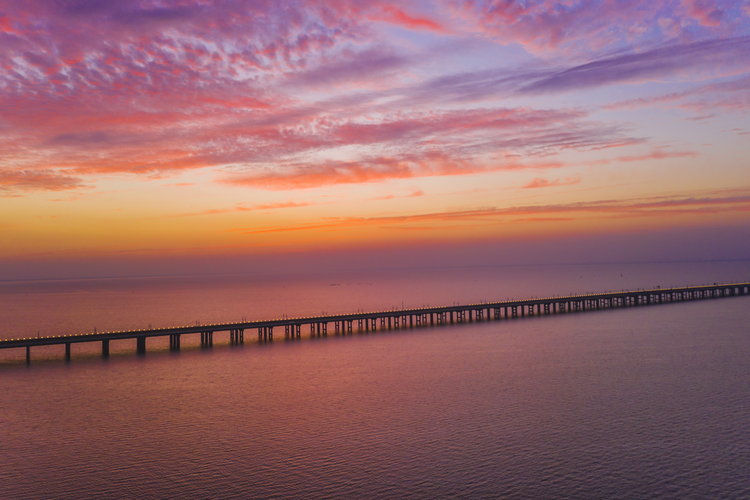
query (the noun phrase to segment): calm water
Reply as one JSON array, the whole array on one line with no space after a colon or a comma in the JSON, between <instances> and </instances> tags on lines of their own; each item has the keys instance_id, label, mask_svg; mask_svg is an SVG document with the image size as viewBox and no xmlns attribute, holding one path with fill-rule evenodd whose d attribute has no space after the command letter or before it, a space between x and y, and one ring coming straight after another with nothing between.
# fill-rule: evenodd
<instances>
[{"instance_id":1,"label":"calm water","mask_svg":"<svg viewBox=\"0 0 750 500\"><path fill-rule=\"evenodd\" d=\"M108 360L99 359L99 346L74 346L72 362L64 363L61 346L32 350L32 365L23 364L24 351L2 353L0 364L0 498L676 498L750 498L750 296L639 308L363 334L229 346L227 333L215 334L214 349L204 352L184 340L181 353L167 352L167 341L149 340L147 356L135 356L135 341L118 342ZM750 262L705 264L572 266L395 271L357 275L285 277L199 277L0 283L2 337L60 333L235 320L356 310L474 302L532 295L748 280Z\"/></svg>"}]
</instances>

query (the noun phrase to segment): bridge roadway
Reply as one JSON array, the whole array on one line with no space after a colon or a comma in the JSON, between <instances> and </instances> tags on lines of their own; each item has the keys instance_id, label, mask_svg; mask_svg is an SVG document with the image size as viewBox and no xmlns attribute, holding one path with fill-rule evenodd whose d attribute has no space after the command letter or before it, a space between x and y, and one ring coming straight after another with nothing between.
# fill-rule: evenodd
<instances>
[{"instance_id":1,"label":"bridge roadway","mask_svg":"<svg viewBox=\"0 0 750 500\"><path fill-rule=\"evenodd\" d=\"M228 331L230 335L230 344L243 343L245 329L257 329L259 341L273 340L273 328L285 327L285 338L301 338L302 325L309 325L311 336L327 335L329 324L334 323L336 334L352 334L354 322L358 331L440 325L494 319L494 320L537 315L588 311L610 308L669 303L669 302L726 297L750 294L750 283L730 283L663 289L637 290L478 303L473 304L366 312L228 323L136 330L84 333L79 334L9 339L0 340L0 349L26 348L26 362L30 362L30 347L65 344L65 359L70 360L71 344L86 342L102 342L102 356L109 356L109 342L113 340L136 339L138 354L144 354L146 349L146 338L153 337L170 336L170 350L179 350L181 335L201 334L201 347L211 347L213 343L213 332Z\"/></svg>"}]
</instances>

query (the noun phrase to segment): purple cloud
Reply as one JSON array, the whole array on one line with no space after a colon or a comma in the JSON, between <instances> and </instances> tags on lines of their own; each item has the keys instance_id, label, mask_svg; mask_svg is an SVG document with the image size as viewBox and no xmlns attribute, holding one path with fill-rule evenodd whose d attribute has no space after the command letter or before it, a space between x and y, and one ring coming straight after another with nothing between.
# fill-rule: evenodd
<instances>
[{"instance_id":1,"label":"purple cloud","mask_svg":"<svg viewBox=\"0 0 750 500\"><path fill-rule=\"evenodd\" d=\"M555 73L522 86L518 91L522 93L534 93L576 90L618 83L636 82L674 75L679 72L709 68L714 69L722 66L741 67L746 68L750 62L750 37L739 37L728 39L719 39L661 47L641 53L620 55L602 59Z\"/></svg>"}]
</instances>

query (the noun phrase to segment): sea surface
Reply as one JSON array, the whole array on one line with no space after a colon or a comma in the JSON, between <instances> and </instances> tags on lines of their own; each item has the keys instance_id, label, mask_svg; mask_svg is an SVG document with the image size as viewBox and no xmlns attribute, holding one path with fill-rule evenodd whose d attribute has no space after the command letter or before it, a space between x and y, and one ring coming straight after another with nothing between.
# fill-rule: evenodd
<instances>
[{"instance_id":1,"label":"sea surface","mask_svg":"<svg viewBox=\"0 0 750 500\"><path fill-rule=\"evenodd\" d=\"M28 367L23 349L0 352L0 499L72 498L113 499L295 498L730 499L750 499L750 296L629 308L341 335L311 338L303 326L303 339L258 343L254 332L245 330L245 345L229 346L228 332L215 332L213 349L199 349L199 336L183 336L181 352L168 352L168 339L148 339L146 355L135 355L135 340L112 342L110 358L101 359L99 343L73 345L72 360L65 363L62 345L33 349ZM7 338L232 321L473 302L600 291L750 281L750 262L719 262L392 270L342 274L197 276L0 282L0 338Z\"/></svg>"}]
</instances>

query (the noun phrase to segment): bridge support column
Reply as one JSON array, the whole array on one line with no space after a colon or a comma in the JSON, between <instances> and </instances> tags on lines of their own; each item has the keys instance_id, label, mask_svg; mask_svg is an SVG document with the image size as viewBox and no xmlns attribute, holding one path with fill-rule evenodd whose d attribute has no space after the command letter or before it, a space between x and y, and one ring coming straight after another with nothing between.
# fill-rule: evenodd
<instances>
[{"instance_id":1,"label":"bridge support column","mask_svg":"<svg viewBox=\"0 0 750 500\"><path fill-rule=\"evenodd\" d=\"M26 346L26 364L30 364L30 346Z\"/></svg>"},{"instance_id":2,"label":"bridge support column","mask_svg":"<svg viewBox=\"0 0 750 500\"><path fill-rule=\"evenodd\" d=\"M392 317L389 316L388 319L388 329L391 330L392 328Z\"/></svg>"},{"instance_id":3,"label":"bridge support column","mask_svg":"<svg viewBox=\"0 0 750 500\"><path fill-rule=\"evenodd\" d=\"M106 357L105 358L109 356L109 340L103 340L102 343L102 357Z\"/></svg>"},{"instance_id":4,"label":"bridge support column","mask_svg":"<svg viewBox=\"0 0 750 500\"><path fill-rule=\"evenodd\" d=\"M66 361L70 361L71 357L71 343L69 342L68 341L65 345L65 359Z\"/></svg>"},{"instance_id":5,"label":"bridge support column","mask_svg":"<svg viewBox=\"0 0 750 500\"><path fill-rule=\"evenodd\" d=\"M430 325L433 326L434 326L434 313L430 313Z\"/></svg>"},{"instance_id":6,"label":"bridge support column","mask_svg":"<svg viewBox=\"0 0 750 500\"><path fill-rule=\"evenodd\" d=\"M138 337L137 340L137 354L143 355L146 351L146 338L144 337Z\"/></svg>"}]
</instances>

